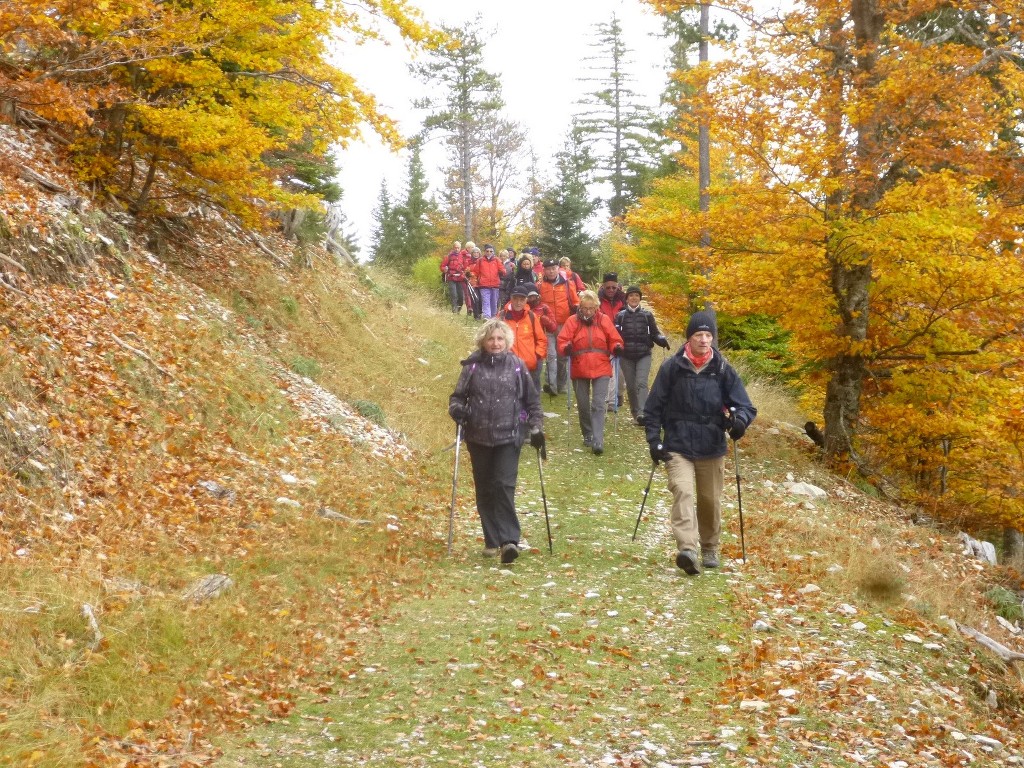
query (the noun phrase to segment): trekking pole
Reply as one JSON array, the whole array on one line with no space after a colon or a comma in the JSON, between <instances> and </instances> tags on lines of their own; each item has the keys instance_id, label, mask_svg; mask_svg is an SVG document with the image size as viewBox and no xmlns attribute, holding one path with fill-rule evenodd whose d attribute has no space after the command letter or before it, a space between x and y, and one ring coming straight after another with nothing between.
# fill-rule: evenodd
<instances>
[{"instance_id":1,"label":"trekking pole","mask_svg":"<svg viewBox=\"0 0 1024 768\"><path fill-rule=\"evenodd\" d=\"M639 513L637 519L632 539L635 542L639 526L643 513L646 502L653 480L653 476L657 466L657 461L652 462L652 468L647 485L643 493L643 497Z\"/></svg>"},{"instance_id":2,"label":"trekking pole","mask_svg":"<svg viewBox=\"0 0 1024 768\"><path fill-rule=\"evenodd\" d=\"M742 490L739 486L739 447L734 439L732 442L732 463L736 470L736 502L739 507L739 551L742 553L744 565L746 562L746 543L743 538L743 494Z\"/></svg>"},{"instance_id":3,"label":"trekking pole","mask_svg":"<svg viewBox=\"0 0 1024 768\"><path fill-rule=\"evenodd\" d=\"M732 442L732 465L736 470L736 504L739 508L739 550L742 554L743 558L743 564L746 565L746 543L743 538L743 490L739 486L739 447L734 439ZM730 407L729 412L730 416L735 416L736 409Z\"/></svg>"},{"instance_id":4,"label":"trekking pole","mask_svg":"<svg viewBox=\"0 0 1024 768\"><path fill-rule=\"evenodd\" d=\"M447 553L450 555L453 541L453 527L455 510L458 472L461 442L462 429L462 425L460 422L457 427L457 432L455 446L455 456L452 486L452 494L447 536Z\"/></svg>"},{"instance_id":5,"label":"trekking pole","mask_svg":"<svg viewBox=\"0 0 1024 768\"><path fill-rule=\"evenodd\" d=\"M549 545L549 554L553 554L553 544L549 518L548 507L546 499L544 480L541 456L541 449L537 448L537 454L538 466L540 481L547 534Z\"/></svg>"},{"instance_id":6,"label":"trekking pole","mask_svg":"<svg viewBox=\"0 0 1024 768\"><path fill-rule=\"evenodd\" d=\"M571 413L572 407L573 385L571 374L571 357L567 357L567 361L566 365L567 373L567 413Z\"/></svg>"}]
</instances>

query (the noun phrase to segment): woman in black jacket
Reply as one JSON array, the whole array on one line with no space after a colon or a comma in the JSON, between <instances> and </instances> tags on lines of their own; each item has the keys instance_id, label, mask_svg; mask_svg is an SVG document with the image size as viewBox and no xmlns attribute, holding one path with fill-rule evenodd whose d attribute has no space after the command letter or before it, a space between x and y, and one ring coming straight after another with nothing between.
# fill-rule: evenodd
<instances>
[{"instance_id":1,"label":"woman in black jacket","mask_svg":"<svg viewBox=\"0 0 1024 768\"><path fill-rule=\"evenodd\" d=\"M462 372L449 401L449 414L462 428L472 464L477 507L483 530L486 556L500 553L502 563L512 563L518 556L521 530L514 502L521 448L528 434L531 445L539 451L545 449L545 437L542 430L543 420L539 394L524 363L510 351L514 340L512 329L505 323L495 318L483 323L476 336L478 349L462 362Z\"/></svg>"},{"instance_id":2,"label":"woman in black jacket","mask_svg":"<svg viewBox=\"0 0 1024 768\"><path fill-rule=\"evenodd\" d=\"M660 331L653 315L649 310L641 307L642 293L639 287L631 286L626 289L626 307L617 313L614 319L615 326L624 342L624 349L619 358L619 367L624 377L631 415L637 425L643 426L643 413L648 393L648 383L651 365L651 353L653 345L657 344L667 350L670 346L668 340Z\"/></svg>"},{"instance_id":3,"label":"woman in black jacket","mask_svg":"<svg viewBox=\"0 0 1024 768\"><path fill-rule=\"evenodd\" d=\"M501 287L499 311L503 311L510 300L512 289L519 285L534 282L535 276L533 269L533 261L531 256L525 254L520 257L514 270L509 270L504 279Z\"/></svg>"}]
</instances>

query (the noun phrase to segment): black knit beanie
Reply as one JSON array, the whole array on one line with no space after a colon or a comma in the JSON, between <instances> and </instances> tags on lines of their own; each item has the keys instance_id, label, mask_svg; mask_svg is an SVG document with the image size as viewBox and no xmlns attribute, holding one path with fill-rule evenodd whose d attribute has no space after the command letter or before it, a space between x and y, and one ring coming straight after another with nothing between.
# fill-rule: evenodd
<instances>
[{"instance_id":1,"label":"black knit beanie","mask_svg":"<svg viewBox=\"0 0 1024 768\"><path fill-rule=\"evenodd\" d=\"M713 311L708 310L695 312L691 317L687 326L686 337L688 339L696 333L700 331L706 331L711 333L713 337L717 340L717 326L716 317Z\"/></svg>"}]
</instances>

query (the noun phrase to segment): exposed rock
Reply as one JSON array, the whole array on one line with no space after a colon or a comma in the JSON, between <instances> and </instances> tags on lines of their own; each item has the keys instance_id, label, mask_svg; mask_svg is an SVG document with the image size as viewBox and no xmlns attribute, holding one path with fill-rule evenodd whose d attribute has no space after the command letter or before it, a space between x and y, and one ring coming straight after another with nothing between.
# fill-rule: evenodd
<instances>
[{"instance_id":1,"label":"exposed rock","mask_svg":"<svg viewBox=\"0 0 1024 768\"><path fill-rule=\"evenodd\" d=\"M372 521L361 519L353 518L338 512L328 507L323 507L315 511L317 515L325 519L341 522L346 522L358 525L370 525Z\"/></svg>"},{"instance_id":2,"label":"exposed rock","mask_svg":"<svg viewBox=\"0 0 1024 768\"><path fill-rule=\"evenodd\" d=\"M827 497L827 492L821 488L806 482L798 482L788 481L783 485L787 491L793 494L807 496L811 498L823 498Z\"/></svg>"},{"instance_id":3,"label":"exposed rock","mask_svg":"<svg viewBox=\"0 0 1024 768\"><path fill-rule=\"evenodd\" d=\"M182 599L198 604L210 599L217 597L234 585L233 581L228 576L221 574L211 574L197 580L181 594Z\"/></svg>"},{"instance_id":4,"label":"exposed rock","mask_svg":"<svg viewBox=\"0 0 1024 768\"><path fill-rule=\"evenodd\" d=\"M963 554L983 561L993 565L997 564L996 552L993 544L989 542L976 540L962 531L958 536L964 547Z\"/></svg>"},{"instance_id":5,"label":"exposed rock","mask_svg":"<svg viewBox=\"0 0 1024 768\"><path fill-rule=\"evenodd\" d=\"M217 499L226 499L230 502L234 502L237 495L235 491L222 486L213 481L205 480L196 482L196 486L205 490Z\"/></svg>"}]
</instances>

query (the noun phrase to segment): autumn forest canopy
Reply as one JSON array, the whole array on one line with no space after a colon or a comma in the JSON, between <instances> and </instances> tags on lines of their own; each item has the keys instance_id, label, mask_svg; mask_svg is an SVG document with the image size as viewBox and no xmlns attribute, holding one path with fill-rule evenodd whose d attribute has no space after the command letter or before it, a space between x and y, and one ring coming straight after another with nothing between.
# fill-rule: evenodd
<instances>
[{"instance_id":1,"label":"autumn forest canopy","mask_svg":"<svg viewBox=\"0 0 1024 768\"><path fill-rule=\"evenodd\" d=\"M414 274L421 259L438 259L454 239L539 246L544 254L567 255L588 281L607 268L645 286L645 295L671 327L692 310L712 305L722 317L722 344L736 354L758 357L799 393L810 418L824 424L824 454L834 465L938 516L990 527L1024 528L1024 255L1024 6L1021 2L904 2L807 0L771 16L741 4L718 5L703 25L698 7L669 0L649 0L670 43L669 80L659 109L644 109L631 89L630 59L617 18L593 30L594 57L580 74L591 87L555 160L552 180L542 179L523 127L504 111L500 78L485 66L480 22L432 28L413 6L399 0L371 0L358 4L293 0L16 0L0 4L0 120L47 131L96 200L154 220L193 204L217 205L252 228L267 227L291 208L317 211L340 198L332 148L353 142L367 126L396 147L411 146L408 187L398 196L381 189L371 257L376 263ZM387 33L418 53L412 68L427 88L408 97L427 115L416 136L404 136L344 67L347 49ZM443 189L429 190L417 147L430 137L443 140L450 161Z\"/></svg>"}]
</instances>

